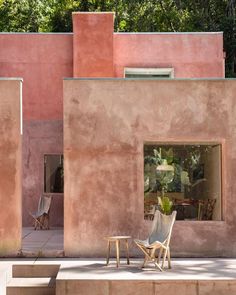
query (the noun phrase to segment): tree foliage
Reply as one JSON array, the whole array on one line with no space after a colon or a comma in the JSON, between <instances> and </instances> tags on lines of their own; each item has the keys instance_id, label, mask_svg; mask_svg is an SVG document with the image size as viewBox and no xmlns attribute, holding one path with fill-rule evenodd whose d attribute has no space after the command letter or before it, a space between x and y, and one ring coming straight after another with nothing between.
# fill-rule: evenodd
<instances>
[{"instance_id":1,"label":"tree foliage","mask_svg":"<svg viewBox=\"0 0 236 295\"><path fill-rule=\"evenodd\" d=\"M236 76L236 0L116 0L114 1L108 0L9 0L0 0L0 30L4 32L68 32L72 31L72 19L71 15L73 11L115 11L115 30L122 32L151 32L158 31L162 32L181 31L179 32L190 31L224 31L224 49L226 53L226 76Z\"/></svg>"}]
</instances>

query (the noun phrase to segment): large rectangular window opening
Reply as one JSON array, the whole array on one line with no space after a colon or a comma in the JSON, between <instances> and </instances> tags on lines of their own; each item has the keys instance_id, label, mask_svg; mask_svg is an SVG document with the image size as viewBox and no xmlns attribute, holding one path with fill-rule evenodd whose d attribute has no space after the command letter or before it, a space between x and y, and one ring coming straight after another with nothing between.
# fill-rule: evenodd
<instances>
[{"instance_id":1,"label":"large rectangular window opening","mask_svg":"<svg viewBox=\"0 0 236 295\"><path fill-rule=\"evenodd\" d=\"M44 193L63 193L64 191L64 178L63 159L63 155L51 154L46 154L48 155L44 155Z\"/></svg>"},{"instance_id":2,"label":"large rectangular window opening","mask_svg":"<svg viewBox=\"0 0 236 295\"><path fill-rule=\"evenodd\" d=\"M221 145L218 143L210 144L144 144L144 215L145 219L152 219L154 214L155 210L160 210L160 197L167 196L172 204L172 210L177 210L177 220L221 220L222 216L221 211L221 168Z\"/></svg>"}]
</instances>

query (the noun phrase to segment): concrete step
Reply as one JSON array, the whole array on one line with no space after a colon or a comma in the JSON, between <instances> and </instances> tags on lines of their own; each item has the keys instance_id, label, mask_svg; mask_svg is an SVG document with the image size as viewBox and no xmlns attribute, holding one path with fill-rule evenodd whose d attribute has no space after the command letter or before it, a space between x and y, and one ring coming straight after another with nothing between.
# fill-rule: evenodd
<instances>
[{"instance_id":1,"label":"concrete step","mask_svg":"<svg viewBox=\"0 0 236 295\"><path fill-rule=\"evenodd\" d=\"M54 278L56 277L59 270L60 266L59 264L31 264L27 265L21 264L15 264L17 265L12 265L12 277L15 278L41 278L46 277L46 278L50 277Z\"/></svg>"},{"instance_id":2,"label":"concrete step","mask_svg":"<svg viewBox=\"0 0 236 295\"><path fill-rule=\"evenodd\" d=\"M49 278L12 278L8 284L7 283L6 294L7 295L54 295L56 294L55 279Z\"/></svg>"}]
</instances>

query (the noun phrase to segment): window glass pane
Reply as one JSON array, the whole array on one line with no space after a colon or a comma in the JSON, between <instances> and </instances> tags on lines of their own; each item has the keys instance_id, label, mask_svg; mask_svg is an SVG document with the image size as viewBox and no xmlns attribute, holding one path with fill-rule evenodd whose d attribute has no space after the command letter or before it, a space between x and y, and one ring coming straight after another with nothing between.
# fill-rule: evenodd
<instances>
[{"instance_id":1,"label":"window glass pane","mask_svg":"<svg viewBox=\"0 0 236 295\"><path fill-rule=\"evenodd\" d=\"M63 155L45 155L44 158L44 192L47 193L63 193L64 191L64 180L63 159Z\"/></svg>"},{"instance_id":2,"label":"window glass pane","mask_svg":"<svg viewBox=\"0 0 236 295\"><path fill-rule=\"evenodd\" d=\"M214 144L160 145L154 145L146 144L144 147L144 207L145 213L144 215L146 219L152 219L155 209L163 210L160 206L160 197L167 196L172 203L172 210L177 210L177 219L182 220L221 220L221 144Z\"/></svg>"},{"instance_id":3,"label":"window glass pane","mask_svg":"<svg viewBox=\"0 0 236 295\"><path fill-rule=\"evenodd\" d=\"M125 74L125 78L142 78L146 79L153 78L151 79L155 78L157 79L164 78L170 78L170 75L168 74Z\"/></svg>"},{"instance_id":4,"label":"window glass pane","mask_svg":"<svg viewBox=\"0 0 236 295\"><path fill-rule=\"evenodd\" d=\"M136 78L149 79L174 78L174 68L132 68L134 67L130 68L125 67L124 71L125 75L124 74L125 78Z\"/></svg>"}]
</instances>

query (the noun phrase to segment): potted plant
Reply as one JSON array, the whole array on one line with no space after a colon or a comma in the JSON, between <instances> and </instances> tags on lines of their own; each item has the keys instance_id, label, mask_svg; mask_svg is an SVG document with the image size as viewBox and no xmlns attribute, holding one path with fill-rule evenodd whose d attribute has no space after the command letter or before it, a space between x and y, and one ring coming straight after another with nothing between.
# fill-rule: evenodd
<instances>
[{"instance_id":1,"label":"potted plant","mask_svg":"<svg viewBox=\"0 0 236 295\"><path fill-rule=\"evenodd\" d=\"M172 212L173 207L173 203L168 196L165 195L161 197L158 197L159 211L160 209L161 213L165 214L166 215L170 215Z\"/></svg>"}]
</instances>

